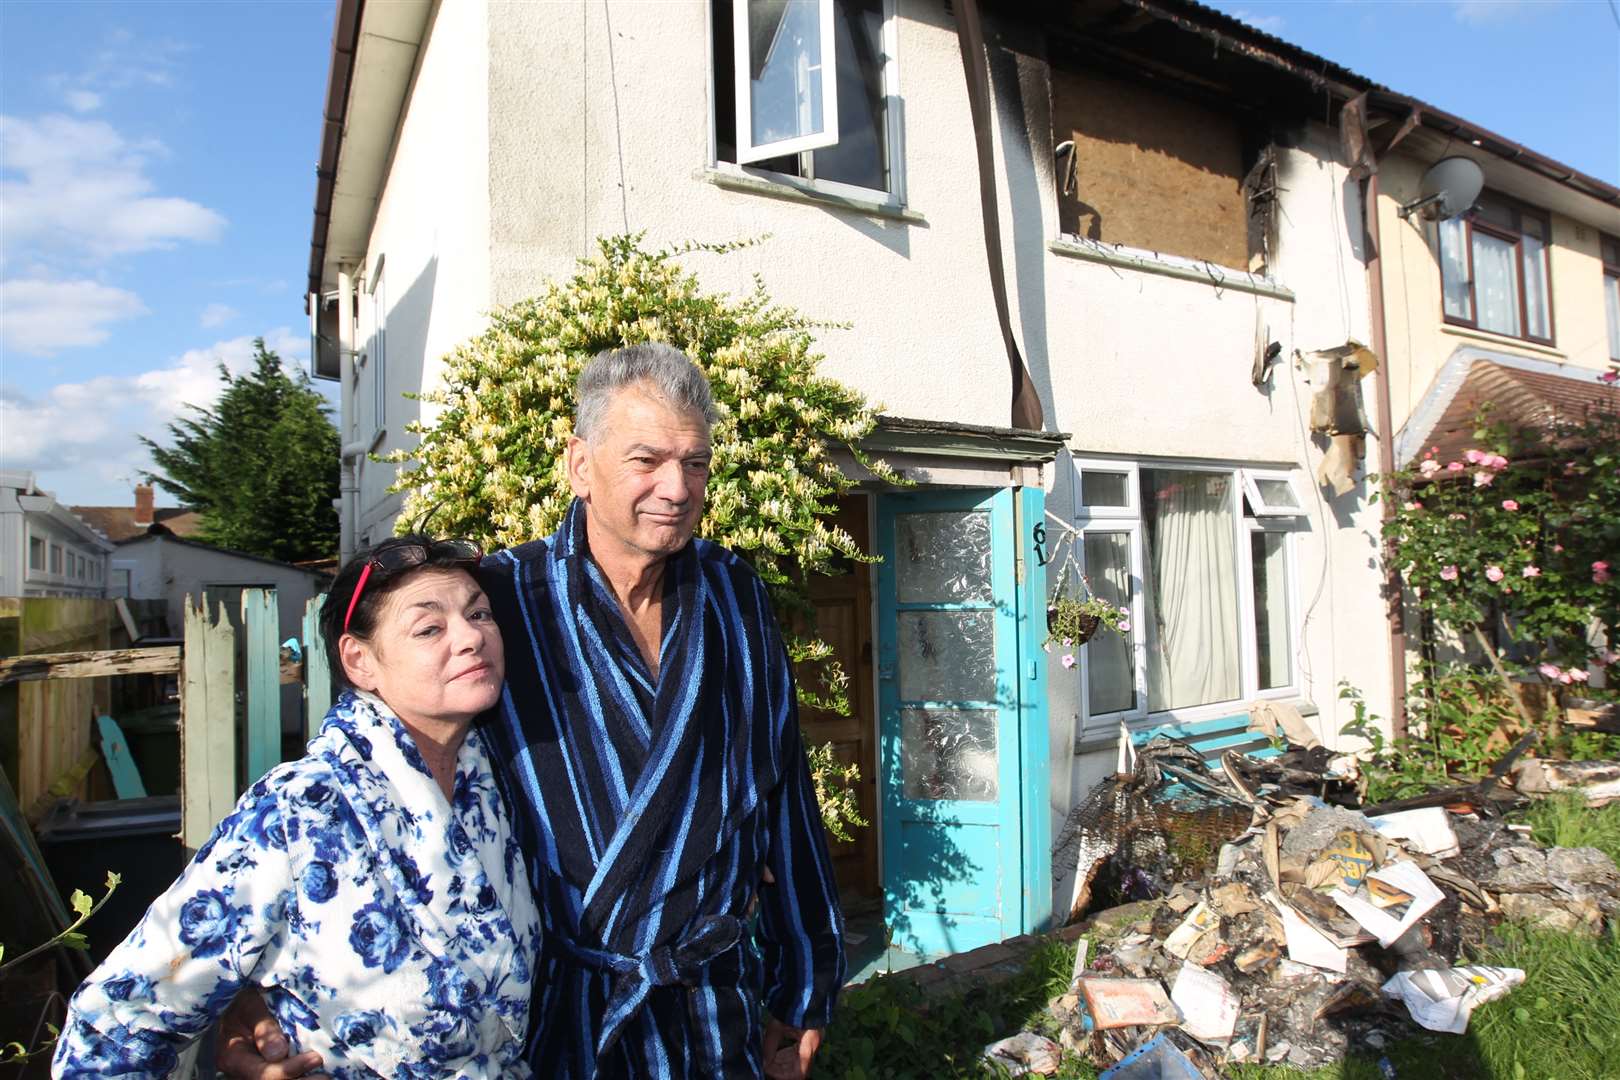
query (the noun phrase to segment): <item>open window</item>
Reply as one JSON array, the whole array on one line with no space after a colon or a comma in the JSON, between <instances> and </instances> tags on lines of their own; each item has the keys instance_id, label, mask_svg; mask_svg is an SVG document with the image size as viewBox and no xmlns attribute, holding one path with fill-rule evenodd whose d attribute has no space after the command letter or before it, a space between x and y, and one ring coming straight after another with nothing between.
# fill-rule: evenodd
<instances>
[{"instance_id":1,"label":"open window","mask_svg":"<svg viewBox=\"0 0 1620 1080\"><path fill-rule=\"evenodd\" d=\"M715 161L772 174L805 187L858 196L895 193L898 90L892 59L892 0L711 0Z\"/></svg>"},{"instance_id":2,"label":"open window","mask_svg":"<svg viewBox=\"0 0 1620 1080\"><path fill-rule=\"evenodd\" d=\"M1296 517L1304 514L1305 508L1289 475L1285 472L1244 469L1241 473L1245 493L1251 513L1256 517Z\"/></svg>"}]
</instances>

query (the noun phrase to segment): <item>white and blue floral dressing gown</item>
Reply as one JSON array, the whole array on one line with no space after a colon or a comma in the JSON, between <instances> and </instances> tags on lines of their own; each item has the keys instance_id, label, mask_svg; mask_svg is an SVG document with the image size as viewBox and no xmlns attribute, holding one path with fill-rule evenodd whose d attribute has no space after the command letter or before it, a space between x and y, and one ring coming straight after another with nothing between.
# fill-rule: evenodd
<instances>
[{"instance_id":1,"label":"white and blue floral dressing gown","mask_svg":"<svg viewBox=\"0 0 1620 1080\"><path fill-rule=\"evenodd\" d=\"M458 754L453 798L448 804L406 729L377 697L350 692L338 699L303 759L278 766L250 789L178 880L74 995L53 1063L53 1076L166 1076L184 1045L207 1029L242 987L258 986L297 1051L318 1050L333 1078L528 1077L523 1051L541 930L528 879L480 732L470 731Z\"/></svg>"}]
</instances>

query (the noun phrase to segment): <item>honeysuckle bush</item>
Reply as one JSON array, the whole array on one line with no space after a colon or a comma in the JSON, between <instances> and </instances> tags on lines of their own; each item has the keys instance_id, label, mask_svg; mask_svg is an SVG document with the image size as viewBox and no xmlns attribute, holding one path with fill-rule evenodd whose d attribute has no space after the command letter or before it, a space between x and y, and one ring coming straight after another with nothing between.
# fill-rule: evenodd
<instances>
[{"instance_id":1,"label":"honeysuckle bush","mask_svg":"<svg viewBox=\"0 0 1620 1080\"><path fill-rule=\"evenodd\" d=\"M847 676L815 630L808 576L875 559L831 521L838 497L855 487L832 457L841 448L881 481L903 482L886 464L863 453L858 442L876 427L876 407L854 390L820 374L814 331L828 327L772 301L761 280L741 298L705 290L680 258L695 254L723 256L749 243L647 250L639 234L603 238L570 278L550 283L540 295L492 312L488 329L447 356L441 389L421 397L437 409L430 421L410 424L420 443L387 459L405 464L392 490L407 492L399 527L474 538L492 550L538 539L556 531L572 498L563 461L573 426L576 379L587 362L601 350L646 342L667 342L690 356L709 378L719 416L713 428L713 460L700 534L748 558L771 592L799 678L801 706L848 714ZM807 747L823 820L832 836L847 840L850 827L863 825L855 793L856 766L839 762L828 744Z\"/></svg>"},{"instance_id":2,"label":"honeysuckle bush","mask_svg":"<svg viewBox=\"0 0 1620 1080\"><path fill-rule=\"evenodd\" d=\"M1610 687L1620 675L1616 636L1620 628L1620 414L1620 391L1609 390L1613 400L1576 420L1556 419L1537 429L1493 423L1487 411L1478 418L1474 444L1455 460L1442 460L1431 446L1413 467L1382 477L1381 497L1393 500L1396 508L1384 527L1396 561L1417 604L1439 628L1477 645L1501 678L1548 683L1554 703L1561 702L1565 689L1589 683L1591 668L1604 668ZM1605 628L1596 643L1590 633L1594 624Z\"/></svg>"}]
</instances>

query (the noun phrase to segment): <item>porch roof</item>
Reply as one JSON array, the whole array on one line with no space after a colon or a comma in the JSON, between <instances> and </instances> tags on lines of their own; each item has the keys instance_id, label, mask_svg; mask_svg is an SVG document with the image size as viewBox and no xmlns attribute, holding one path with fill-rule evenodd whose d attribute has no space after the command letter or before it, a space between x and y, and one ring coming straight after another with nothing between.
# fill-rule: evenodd
<instances>
[{"instance_id":1,"label":"porch roof","mask_svg":"<svg viewBox=\"0 0 1620 1080\"><path fill-rule=\"evenodd\" d=\"M1438 447L1437 456L1441 461L1458 460L1466 449L1475 445L1475 418L1481 406L1490 403L1494 420L1518 426L1541 426L1558 416L1575 420L1591 407L1620 412L1620 388L1600 382L1598 370L1465 346L1454 353L1398 435L1395 444L1396 464L1406 467L1429 447Z\"/></svg>"},{"instance_id":2,"label":"porch roof","mask_svg":"<svg viewBox=\"0 0 1620 1080\"><path fill-rule=\"evenodd\" d=\"M875 430L862 441L862 449L873 452L921 454L1038 464L1051 462L1071 437L1070 433L1041 431L882 415Z\"/></svg>"}]
</instances>

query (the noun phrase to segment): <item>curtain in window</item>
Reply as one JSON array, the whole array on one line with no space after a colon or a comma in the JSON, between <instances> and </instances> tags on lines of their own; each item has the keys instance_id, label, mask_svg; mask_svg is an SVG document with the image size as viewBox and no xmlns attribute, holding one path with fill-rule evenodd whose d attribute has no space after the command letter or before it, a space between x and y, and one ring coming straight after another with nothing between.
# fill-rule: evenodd
<instances>
[{"instance_id":1,"label":"curtain in window","mask_svg":"<svg viewBox=\"0 0 1620 1080\"><path fill-rule=\"evenodd\" d=\"M1528 335L1549 340L1551 336L1549 314L1547 279L1547 259L1545 242L1527 231L1521 240L1524 269L1525 305Z\"/></svg>"},{"instance_id":2,"label":"curtain in window","mask_svg":"<svg viewBox=\"0 0 1620 1080\"><path fill-rule=\"evenodd\" d=\"M1606 274L1604 280L1610 358L1620 359L1620 277Z\"/></svg>"},{"instance_id":3,"label":"curtain in window","mask_svg":"<svg viewBox=\"0 0 1620 1080\"><path fill-rule=\"evenodd\" d=\"M1257 686L1263 690L1286 686L1291 680L1291 645L1288 622L1288 591L1286 567L1286 536L1276 532L1257 531L1250 534L1257 661Z\"/></svg>"},{"instance_id":4,"label":"curtain in window","mask_svg":"<svg viewBox=\"0 0 1620 1080\"><path fill-rule=\"evenodd\" d=\"M1150 711L1158 711L1235 699L1240 695L1235 535L1230 474L1182 470L1141 469L1142 502L1149 571L1144 600L1150 627L1147 672Z\"/></svg>"},{"instance_id":5,"label":"curtain in window","mask_svg":"<svg viewBox=\"0 0 1620 1080\"><path fill-rule=\"evenodd\" d=\"M1472 320L1473 315L1468 279L1467 226L1461 217L1444 220L1440 224L1440 242L1445 314L1453 317Z\"/></svg>"},{"instance_id":6,"label":"curtain in window","mask_svg":"<svg viewBox=\"0 0 1620 1080\"><path fill-rule=\"evenodd\" d=\"M1477 230L1473 233L1473 250L1475 294L1479 309L1477 323L1480 328L1516 336L1520 335L1519 306L1517 280L1517 251L1514 243Z\"/></svg>"},{"instance_id":7,"label":"curtain in window","mask_svg":"<svg viewBox=\"0 0 1620 1080\"><path fill-rule=\"evenodd\" d=\"M1134 669L1130 633L1099 632L1084 649L1083 662L1087 665L1088 685L1088 714L1094 716L1133 709L1135 705ZM1090 532L1084 536L1084 564L1093 594L1116 607L1128 605L1130 600L1130 534L1126 532Z\"/></svg>"}]
</instances>

